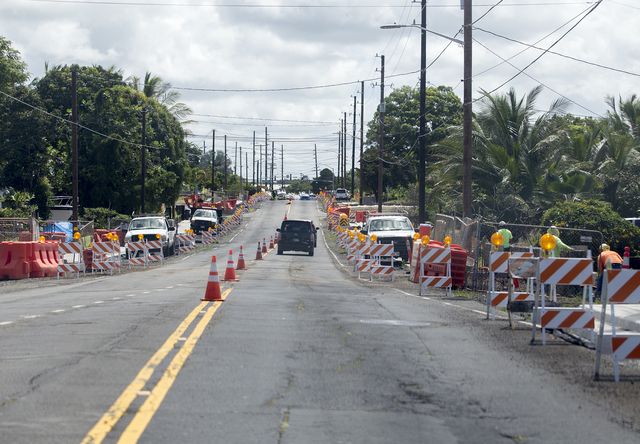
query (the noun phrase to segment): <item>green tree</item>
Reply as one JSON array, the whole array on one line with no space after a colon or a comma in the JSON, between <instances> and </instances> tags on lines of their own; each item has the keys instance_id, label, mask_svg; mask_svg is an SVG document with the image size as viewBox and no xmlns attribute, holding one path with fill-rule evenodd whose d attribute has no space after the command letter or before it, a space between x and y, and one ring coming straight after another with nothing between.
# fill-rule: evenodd
<instances>
[{"instance_id":1,"label":"green tree","mask_svg":"<svg viewBox=\"0 0 640 444\"><path fill-rule=\"evenodd\" d=\"M19 52L11 47L11 41L10 41L0 36L0 91L8 92L8 89L24 83L28 80L29 76L26 63L21 60Z\"/></svg>"},{"instance_id":2,"label":"green tree","mask_svg":"<svg viewBox=\"0 0 640 444\"><path fill-rule=\"evenodd\" d=\"M385 111L383 165L383 183L385 187L406 187L417 182L418 147L419 143L420 94L419 89L405 86L391 92L385 100ZM425 103L426 107L425 118L428 123L424 143L429 146L446 138L448 126L461 123L462 115L462 104L450 87L427 87ZM363 180L368 191L377 190L378 186L379 123L380 114L378 109L369 123L366 138L367 149L363 155L364 165ZM431 152L427 164L432 164Z\"/></svg>"}]
</instances>

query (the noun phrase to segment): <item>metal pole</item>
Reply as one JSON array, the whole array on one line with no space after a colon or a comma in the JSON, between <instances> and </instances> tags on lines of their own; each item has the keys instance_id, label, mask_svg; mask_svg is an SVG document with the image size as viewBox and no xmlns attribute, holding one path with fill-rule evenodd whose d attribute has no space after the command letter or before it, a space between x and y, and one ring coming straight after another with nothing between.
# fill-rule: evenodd
<instances>
[{"instance_id":1,"label":"metal pole","mask_svg":"<svg viewBox=\"0 0 640 444\"><path fill-rule=\"evenodd\" d=\"M464 70L463 119L463 207L463 217L472 217L472 202L471 198L472 186L472 0L464 0Z\"/></svg>"},{"instance_id":2,"label":"metal pole","mask_svg":"<svg viewBox=\"0 0 640 444\"><path fill-rule=\"evenodd\" d=\"M78 210L78 157L77 134L77 123L78 119L77 114L77 72L72 70L72 148L72 200L73 198L72 207L72 219L76 224L79 219Z\"/></svg>"},{"instance_id":3,"label":"metal pole","mask_svg":"<svg viewBox=\"0 0 640 444\"><path fill-rule=\"evenodd\" d=\"M212 203L215 199L214 200L215 180L215 130L213 130L212 143L212 171L211 169L212 177Z\"/></svg>"},{"instance_id":4,"label":"metal pole","mask_svg":"<svg viewBox=\"0 0 640 444\"><path fill-rule=\"evenodd\" d=\"M145 192L146 163L146 112L147 112L144 108L142 111L142 166L142 171L141 173L142 177L141 186L141 211L143 214L146 213Z\"/></svg>"},{"instance_id":5,"label":"metal pole","mask_svg":"<svg viewBox=\"0 0 640 444\"><path fill-rule=\"evenodd\" d=\"M352 140L352 160L351 183L351 197L353 197L355 193L355 151L356 129L356 104L357 100L354 94L353 115L353 126L352 130L353 135Z\"/></svg>"},{"instance_id":6,"label":"metal pole","mask_svg":"<svg viewBox=\"0 0 640 444\"><path fill-rule=\"evenodd\" d=\"M384 144L384 114L385 110L384 93L384 64L385 56L381 55L381 92L379 110L380 121L379 122L379 128L380 132L378 166L378 212L382 213L383 185L383 161L382 163Z\"/></svg>"},{"instance_id":7,"label":"metal pole","mask_svg":"<svg viewBox=\"0 0 640 444\"><path fill-rule=\"evenodd\" d=\"M364 194L363 189L363 178L364 174L363 167L363 139L364 117L364 80L361 83L361 114L360 125L361 123L360 132L360 185L360 189L359 194L360 192L359 204L363 206L363 198Z\"/></svg>"},{"instance_id":8,"label":"metal pole","mask_svg":"<svg viewBox=\"0 0 640 444\"><path fill-rule=\"evenodd\" d=\"M224 190L226 196L227 184L227 137L225 134L224 139Z\"/></svg>"},{"instance_id":9,"label":"metal pole","mask_svg":"<svg viewBox=\"0 0 640 444\"><path fill-rule=\"evenodd\" d=\"M421 18L422 22L421 37L421 65L420 88L420 95L419 146L418 186L418 223L425 222L425 163L426 125L426 0L422 0L421 7Z\"/></svg>"}]
</instances>

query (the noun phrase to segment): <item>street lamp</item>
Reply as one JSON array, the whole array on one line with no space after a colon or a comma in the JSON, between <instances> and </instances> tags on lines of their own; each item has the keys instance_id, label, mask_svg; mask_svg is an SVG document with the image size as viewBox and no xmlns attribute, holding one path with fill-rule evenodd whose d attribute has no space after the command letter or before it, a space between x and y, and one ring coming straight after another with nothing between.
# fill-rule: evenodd
<instances>
[{"instance_id":1,"label":"street lamp","mask_svg":"<svg viewBox=\"0 0 640 444\"><path fill-rule=\"evenodd\" d=\"M419 142L418 195L418 222L421 223L426 220L425 213L425 160L426 127L426 32L430 33L446 39L461 45L465 45L465 42L439 33L426 28L426 0L422 0L422 18L422 25L410 24L412 25L402 25L394 24L381 26L381 29L416 28L421 29L421 66L420 89L420 113ZM465 157L463 153L463 195L466 189L465 185L465 173L466 169L464 167ZM466 92L468 81L470 86L471 78L465 75L464 80ZM467 123L465 118L464 124L466 127ZM467 60L465 56L465 64Z\"/></svg>"}]
</instances>

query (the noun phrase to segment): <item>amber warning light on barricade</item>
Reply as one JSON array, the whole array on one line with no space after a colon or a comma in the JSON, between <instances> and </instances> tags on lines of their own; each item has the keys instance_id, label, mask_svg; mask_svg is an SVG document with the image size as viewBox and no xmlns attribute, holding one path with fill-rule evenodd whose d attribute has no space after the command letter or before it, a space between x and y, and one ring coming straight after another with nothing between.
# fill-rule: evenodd
<instances>
[{"instance_id":1,"label":"amber warning light on barricade","mask_svg":"<svg viewBox=\"0 0 640 444\"><path fill-rule=\"evenodd\" d=\"M504 239L503 235L497 232L495 232L491 237L491 243L496 247L498 247L504 243Z\"/></svg>"},{"instance_id":2,"label":"amber warning light on barricade","mask_svg":"<svg viewBox=\"0 0 640 444\"><path fill-rule=\"evenodd\" d=\"M540 239L540 244L541 248L547 252L555 248L556 244L556 240L554 236L548 233L543 235Z\"/></svg>"},{"instance_id":3,"label":"amber warning light on barricade","mask_svg":"<svg viewBox=\"0 0 640 444\"><path fill-rule=\"evenodd\" d=\"M80 233L76 231L73 236L75 238L73 239L79 240L81 238L81 234Z\"/></svg>"},{"instance_id":4,"label":"amber warning light on barricade","mask_svg":"<svg viewBox=\"0 0 640 444\"><path fill-rule=\"evenodd\" d=\"M414 232L413 239L415 241L416 241L420 239L420 234L416 232L415 234Z\"/></svg>"},{"instance_id":5,"label":"amber warning light on barricade","mask_svg":"<svg viewBox=\"0 0 640 444\"><path fill-rule=\"evenodd\" d=\"M451 237L447 236L444 238L444 242L448 247L452 242L452 241Z\"/></svg>"},{"instance_id":6,"label":"amber warning light on barricade","mask_svg":"<svg viewBox=\"0 0 640 444\"><path fill-rule=\"evenodd\" d=\"M373 233L370 237L370 238L372 242L376 242L377 238L378 237L374 234Z\"/></svg>"},{"instance_id":7,"label":"amber warning light on barricade","mask_svg":"<svg viewBox=\"0 0 640 444\"><path fill-rule=\"evenodd\" d=\"M421 237L421 242L423 245L427 245L430 241L430 237L427 235L425 235Z\"/></svg>"},{"instance_id":8,"label":"amber warning light on barricade","mask_svg":"<svg viewBox=\"0 0 640 444\"><path fill-rule=\"evenodd\" d=\"M141 234L139 234L138 237L139 240L142 241L144 236Z\"/></svg>"}]
</instances>

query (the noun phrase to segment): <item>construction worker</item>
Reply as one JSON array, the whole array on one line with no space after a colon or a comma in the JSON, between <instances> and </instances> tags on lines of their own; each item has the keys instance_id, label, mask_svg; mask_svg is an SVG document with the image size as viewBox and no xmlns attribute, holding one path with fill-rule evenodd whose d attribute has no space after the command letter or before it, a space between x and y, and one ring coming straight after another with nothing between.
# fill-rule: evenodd
<instances>
[{"instance_id":1,"label":"construction worker","mask_svg":"<svg viewBox=\"0 0 640 444\"><path fill-rule=\"evenodd\" d=\"M610 246L607 244L602 244L600 248L600 253L597 259L598 265L599 276L598 285L598 294L602 293L601 292L603 279L603 271L607 268L607 264L609 261L611 265L610 269L622 269L623 260L620 255L616 252L610 250Z\"/></svg>"},{"instance_id":2,"label":"construction worker","mask_svg":"<svg viewBox=\"0 0 640 444\"><path fill-rule=\"evenodd\" d=\"M553 235L556 241L556 245L553 251L554 253L554 257L559 258L563 250L568 251L573 251L573 249L567 245L563 243L559 236L559 231L556 226L551 226L547 231L547 233Z\"/></svg>"},{"instance_id":3,"label":"construction worker","mask_svg":"<svg viewBox=\"0 0 640 444\"><path fill-rule=\"evenodd\" d=\"M506 228L506 224L503 220L499 224L499 228L497 232L502 235L504 240L502 245L504 251L510 251L510 241L513 237L511 231Z\"/></svg>"}]
</instances>

